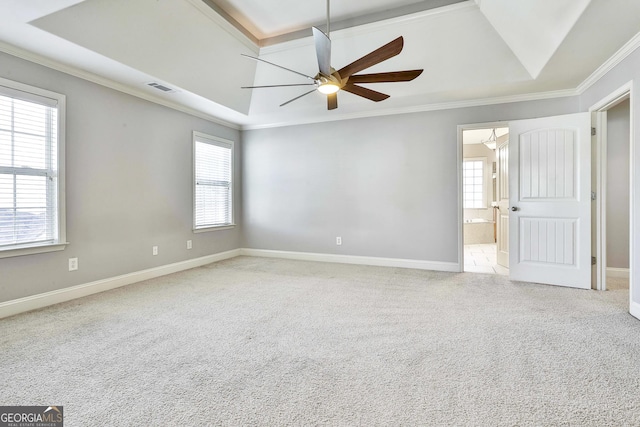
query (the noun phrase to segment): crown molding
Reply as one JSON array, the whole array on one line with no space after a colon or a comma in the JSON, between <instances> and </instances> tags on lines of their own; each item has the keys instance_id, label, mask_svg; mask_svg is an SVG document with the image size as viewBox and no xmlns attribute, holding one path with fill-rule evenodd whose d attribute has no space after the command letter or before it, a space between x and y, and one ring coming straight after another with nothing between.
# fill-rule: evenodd
<instances>
[{"instance_id":1,"label":"crown molding","mask_svg":"<svg viewBox=\"0 0 640 427\"><path fill-rule=\"evenodd\" d=\"M241 126L239 124L227 121L194 108L153 95L128 85L123 84L76 67L65 64L35 53L4 42L0 41L0 51L24 60L56 70L129 95L185 113L201 118L232 129L240 130Z\"/></svg>"},{"instance_id":2,"label":"crown molding","mask_svg":"<svg viewBox=\"0 0 640 427\"><path fill-rule=\"evenodd\" d=\"M639 32L626 43L615 53L580 84L578 86L576 90L578 94L582 94L616 66L624 60L640 46L640 32Z\"/></svg>"},{"instance_id":3,"label":"crown molding","mask_svg":"<svg viewBox=\"0 0 640 427\"><path fill-rule=\"evenodd\" d=\"M410 107L391 108L372 111L344 114L336 117L308 118L268 123L252 123L251 117L247 117L247 125L225 120L197 109L150 94L136 88L60 62L4 42L0 42L0 51L11 55L139 98L236 130L252 130L337 121L451 109L548 99L581 95L632 53L640 46L640 31L581 83L573 89L469 100L419 105ZM388 25L394 25L443 13L477 7L476 2L470 1L455 4L433 10L429 10L383 21L337 31L331 35L338 39L375 32ZM187 0L193 5L255 51L258 47L238 30L208 7L197 0ZM287 49L311 44L311 37L283 43L279 45L260 48L260 55L272 53Z\"/></svg>"},{"instance_id":4,"label":"crown molding","mask_svg":"<svg viewBox=\"0 0 640 427\"><path fill-rule=\"evenodd\" d=\"M337 117L305 118L297 120L285 121L261 124L251 124L241 126L241 130L253 130L282 127L309 124L385 116L444 110L466 108L490 105L503 104L559 98L564 97L569 97L579 95L575 89L554 91L489 98L429 104L425 104L416 106L382 109L373 111L343 114Z\"/></svg>"},{"instance_id":5,"label":"crown molding","mask_svg":"<svg viewBox=\"0 0 640 427\"><path fill-rule=\"evenodd\" d=\"M531 101L581 95L632 53L640 47L640 31L615 53L574 89L570 89L518 95L441 103L391 109L387 109L358 113L345 114L338 117L294 120L262 124L247 125L241 126L241 130L250 130L271 128L354 119L421 112L482 106L518 102ZM474 4L470 2L448 6L461 9L461 5L468 7ZM294 41L293 43L302 41Z\"/></svg>"}]
</instances>

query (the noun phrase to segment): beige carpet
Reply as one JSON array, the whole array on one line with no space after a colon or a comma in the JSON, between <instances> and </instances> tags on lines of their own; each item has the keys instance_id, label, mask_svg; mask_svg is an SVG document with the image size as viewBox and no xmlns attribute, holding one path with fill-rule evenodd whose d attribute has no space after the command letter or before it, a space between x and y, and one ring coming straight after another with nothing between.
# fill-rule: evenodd
<instances>
[{"instance_id":1,"label":"beige carpet","mask_svg":"<svg viewBox=\"0 0 640 427\"><path fill-rule=\"evenodd\" d=\"M640 426L640 322L627 314L628 294L625 290L598 292L510 282L507 278L493 275L440 273L411 270L242 257L160 278L0 321L0 405L64 405L66 426L329 425L333 426L426 425L518 426L523 425Z\"/></svg>"}]
</instances>

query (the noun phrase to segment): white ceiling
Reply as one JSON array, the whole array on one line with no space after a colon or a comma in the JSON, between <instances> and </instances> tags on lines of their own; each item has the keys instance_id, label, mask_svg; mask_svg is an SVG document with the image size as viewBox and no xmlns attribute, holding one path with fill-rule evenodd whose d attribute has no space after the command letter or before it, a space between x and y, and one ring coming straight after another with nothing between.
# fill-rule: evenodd
<instances>
[{"instance_id":1,"label":"white ceiling","mask_svg":"<svg viewBox=\"0 0 640 427\"><path fill-rule=\"evenodd\" d=\"M303 83L307 80L287 71L241 57L242 53L256 56L312 76L318 71L309 25L324 25L326 6L323 0L31 0L0 0L0 50L130 93L206 117L248 128L407 112L504 101L570 95L609 58L636 36L640 27L640 0L429 0L332 0L332 65L337 69L402 35L406 44L401 54L366 71L371 72L422 68L426 71L413 82L367 85L392 97L378 104L341 91L338 110L327 111L324 96L315 92L282 108L278 105L306 91L307 87L243 90L241 86L265 84ZM177 89L174 93L164 94L145 85L153 80ZM228 22L243 24L242 32Z\"/></svg>"}]
</instances>

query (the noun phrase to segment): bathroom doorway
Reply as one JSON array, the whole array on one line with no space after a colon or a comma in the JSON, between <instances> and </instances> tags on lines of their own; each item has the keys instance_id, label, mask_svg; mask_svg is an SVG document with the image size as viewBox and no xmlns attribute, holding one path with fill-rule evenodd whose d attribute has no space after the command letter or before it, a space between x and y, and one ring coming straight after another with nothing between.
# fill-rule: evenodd
<instances>
[{"instance_id":1,"label":"bathroom doorway","mask_svg":"<svg viewBox=\"0 0 640 427\"><path fill-rule=\"evenodd\" d=\"M498 240L500 236L500 219L499 202L500 186L499 177L501 164L497 154L499 147L508 145L508 127L503 123L476 127L466 127L462 129L462 170L463 242L464 248L463 257L464 261L463 268L465 272L470 272L508 275L508 259L499 256ZM506 159L503 159L502 168L506 166ZM507 189L509 182L503 182ZM501 232L508 232L508 227ZM500 241L505 241L504 236ZM498 261L502 260L502 266Z\"/></svg>"}]
</instances>

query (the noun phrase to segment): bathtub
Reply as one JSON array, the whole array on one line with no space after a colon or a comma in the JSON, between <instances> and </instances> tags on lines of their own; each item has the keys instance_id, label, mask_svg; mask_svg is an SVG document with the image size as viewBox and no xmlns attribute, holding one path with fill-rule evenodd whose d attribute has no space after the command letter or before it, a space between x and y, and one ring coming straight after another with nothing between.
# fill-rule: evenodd
<instances>
[{"instance_id":1,"label":"bathtub","mask_svg":"<svg viewBox=\"0 0 640 427\"><path fill-rule=\"evenodd\" d=\"M472 244L495 243L494 232L494 221L482 218L474 218L470 219L465 219L463 224L464 242L465 245Z\"/></svg>"}]
</instances>

